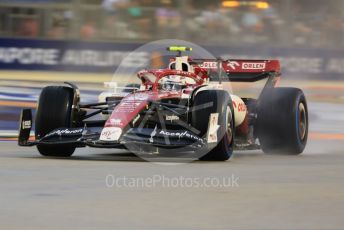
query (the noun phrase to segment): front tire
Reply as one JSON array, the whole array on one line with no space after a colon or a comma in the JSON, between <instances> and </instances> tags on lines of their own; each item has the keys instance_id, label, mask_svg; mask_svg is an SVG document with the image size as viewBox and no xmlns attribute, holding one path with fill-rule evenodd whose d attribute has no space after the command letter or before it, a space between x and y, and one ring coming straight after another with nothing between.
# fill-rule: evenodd
<instances>
[{"instance_id":1,"label":"front tire","mask_svg":"<svg viewBox=\"0 0 344 230\"><path fill-rule=\"evenodd\" d=\"M210 115L213 113L218 113L218 125L220 126L217 132L217 143L215 143L216 146L211 149L207 149L205 153L201 151L203 155L199 157L199 160L206 161L225 161L229 159L232 155L233 151L233 142L234 138L233 131L234 124L233 115L232 102L228 92L219 90L205 90L197 93L194 99L193 106L195 108L203 106L207 108L193 110L192 116L191 123L193 127L200 131L199 136L207 138L207 134ZM207 107L206 105L212 102L212 106Z\"/></svg>"},{"instance_id":2,"label":"front tire","mask_svg":"<svg viewBox=\"0 0 344 230\"><path fill-rule=\"evenodd\" d=\"M283 154L296 155L301 154L304 150L307 142L308 134L308 110L306 98L302 90L295 88L276 88L261 97L258 107L257 130L257 135L263 152L271 154Z\"/></svg>"},{"instance_id":3,"label":"front tire","mask_svg":"<svg viewBox=\"0 0 344 230\"><path fill-rule=\"evenodd\" d=\"M48 86L43 89L40 95L39 99L38 106L35 123L36 125L35 129L35 133L36 139L40 139L50 132L57 128L67 128L72 126L72 109L74 98L74 91L71 87L55 86ZM54 144L38 144L37 148L41 155L45 156L62 157L67 157L71 156L74 152L76 147L72 144L68 145Z\"/></svg>"}]
</instances>

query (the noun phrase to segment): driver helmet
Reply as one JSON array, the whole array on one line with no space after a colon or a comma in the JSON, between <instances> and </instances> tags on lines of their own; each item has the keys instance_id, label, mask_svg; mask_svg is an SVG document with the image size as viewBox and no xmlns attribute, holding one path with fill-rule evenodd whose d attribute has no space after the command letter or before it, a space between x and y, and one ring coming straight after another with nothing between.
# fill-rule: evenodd
<instances>
[{"instance_id":1,"label":"driver helmet","mask_svg":"<svg viewBox=\"0 0 344 230\"><path fill-rule=\"evenodd\" d=\"M169 91L176 91L181 90L182 86L182 83L180 79L180 76L176 76L172 75L164 78L161 83L161 89Z\"/></svg>"}]
</instances>

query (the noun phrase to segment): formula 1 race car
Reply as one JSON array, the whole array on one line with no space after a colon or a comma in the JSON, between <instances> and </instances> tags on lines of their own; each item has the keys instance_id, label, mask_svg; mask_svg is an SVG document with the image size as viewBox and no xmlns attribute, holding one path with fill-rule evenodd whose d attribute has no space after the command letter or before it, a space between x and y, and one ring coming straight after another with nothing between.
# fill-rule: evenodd
<instances>
[{"instance_id":1,"label":"formula 1 race car","mask_svg":"<svg viewBox=\"0 0 344 230\"><path fill-rule=\"evenodd\" d=\"M279 60L247 60L193 59L188 56L181 56L182 52L191 51L190 47L169 47L169 51L177 51L178 55L170 60L168 68L156 70L143 70L136 74L141 83L120 87L115 83L108 83L114 88L114 92L105 92L100 95L98 103L88 104L81 104L79 90L74 84L68 83L64 86L48 86L42 90L39 100L35 120L35 140L28 139L33 124L31 110L23 109L21 116L18 142L20 146L37 146L39 152L44 156L67 157L72 155L76 148L86 146L100 148L123 148L135 153L153 153L175 156L182 152L201 160L210 160L223 161L230 158L234 149L244 150L261 149L266 153L278 153L296 155L302 153L306 145L308 133L308 114L306 98L302 90L295 88L280 88L275 86L281 77ZM244 98L230 93L223 85L238 82L255 82L267 80L258 98Z\"/></svg>"}]
</instances>

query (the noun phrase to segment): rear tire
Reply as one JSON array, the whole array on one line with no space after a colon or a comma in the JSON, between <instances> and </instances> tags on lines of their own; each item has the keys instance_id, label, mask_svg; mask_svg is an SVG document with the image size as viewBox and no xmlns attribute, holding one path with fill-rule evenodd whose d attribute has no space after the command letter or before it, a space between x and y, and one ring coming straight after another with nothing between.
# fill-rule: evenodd
<instances>
[{"instance_id":1,"label":"rear tire","mask_svg":"<svg viewBox=\"0 0 344 230\"><path fill-rule=\"evenodd\" d=\"M304 150L307 142L308 134L308 111L306 99L302 90L295 88L275 88L263 96L258 106L257 131L257 135L262 149L265 153L276 154L283 154L296 155L301 154Z\"/></svg>"},{"instance_id":2,"label":"rear tire","mask_svg":"<svg viewBox=\"0 0 344 230\"><path fill-rule=\"evenodd\" d=\"M71 87L55 86L48 86L43 89L40 95L36 116L35 125L36 123L35 132L36 139L40 139L50 132L57 128L67 128L72 126L72 120L71 116L74 97L74 91ZM47 144L38 144L37 148L41 155L47 156L60 157L69 157L74 153L75 149L75 145Z\"/></svg>"},{"instance_id":3,"label":"rear tire","mask_svg":"<svg viewBox=\"0 0 344 230\"><path fill-rule=\"evenodd\" d=\"M232 155L233 151L233 129L234 125L233 116L232 117L233 112L232 103L228 92L219 90L205 90L197 93L194 98L193 107L196 107L208 104L209 103L213 103L213 105L209 107L201 109L198 109L192 112L192 119L191 123L193 127L200 131L199 136L206 139L208 128L209 121L211 113L218 113L218 125L220 126L217 132L217 136L218 140L215 147L209 149L199 157L199 160L206 161L225 161L229 159Z\"/></svg>"}]
</instances>

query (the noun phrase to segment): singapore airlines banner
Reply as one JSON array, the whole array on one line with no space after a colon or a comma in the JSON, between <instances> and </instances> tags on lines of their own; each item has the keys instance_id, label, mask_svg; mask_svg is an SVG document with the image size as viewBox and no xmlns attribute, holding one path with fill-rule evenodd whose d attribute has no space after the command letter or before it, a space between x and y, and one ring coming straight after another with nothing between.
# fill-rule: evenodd
<instances>
[{"instance_id":1,"label":"singapore airlines banner","mask_svg":"<svg viewBox=\"0 0 344 230\"><path fill-rule=\"evenodd\" d=\"M103 72L114 71L121 62L123 58L127 56L131 51L141 45L126 43L122 44L118 43L98 43L90 42L68 41L35 40L27 39L0 39L0 69L25 70L43 70L66 71L89 72ZM145 52L136 53L135 57L126 60L123 64L130 68L138 65L142 65L149 60L149 54Z\"/></svg>"},{"instance_id":2,"label":"singapore airlines banner","mask_svg":"<svg viewBox=\"0 0 344 230\"><path fill-rule=\"evenodd\" d=\"M41 70L64 71L89 72L113 72L121 62L123 58L143 44L131 43L115 43L93 42L67 41L36 40L34 39L14 39L0 38L0 70ZM342 79L344 75L344 50L334 50L295 48L277 48L257 46L230 47L216 46L203 46L216 57L221 57L225 59L243 58L246 59L277 59L281 60L283 72L285 77ZM135 68L138 66L145 66L150 60L151 54L147 52L136 53L122 65L129 68Z\"/></svg>"}]
</instances>

